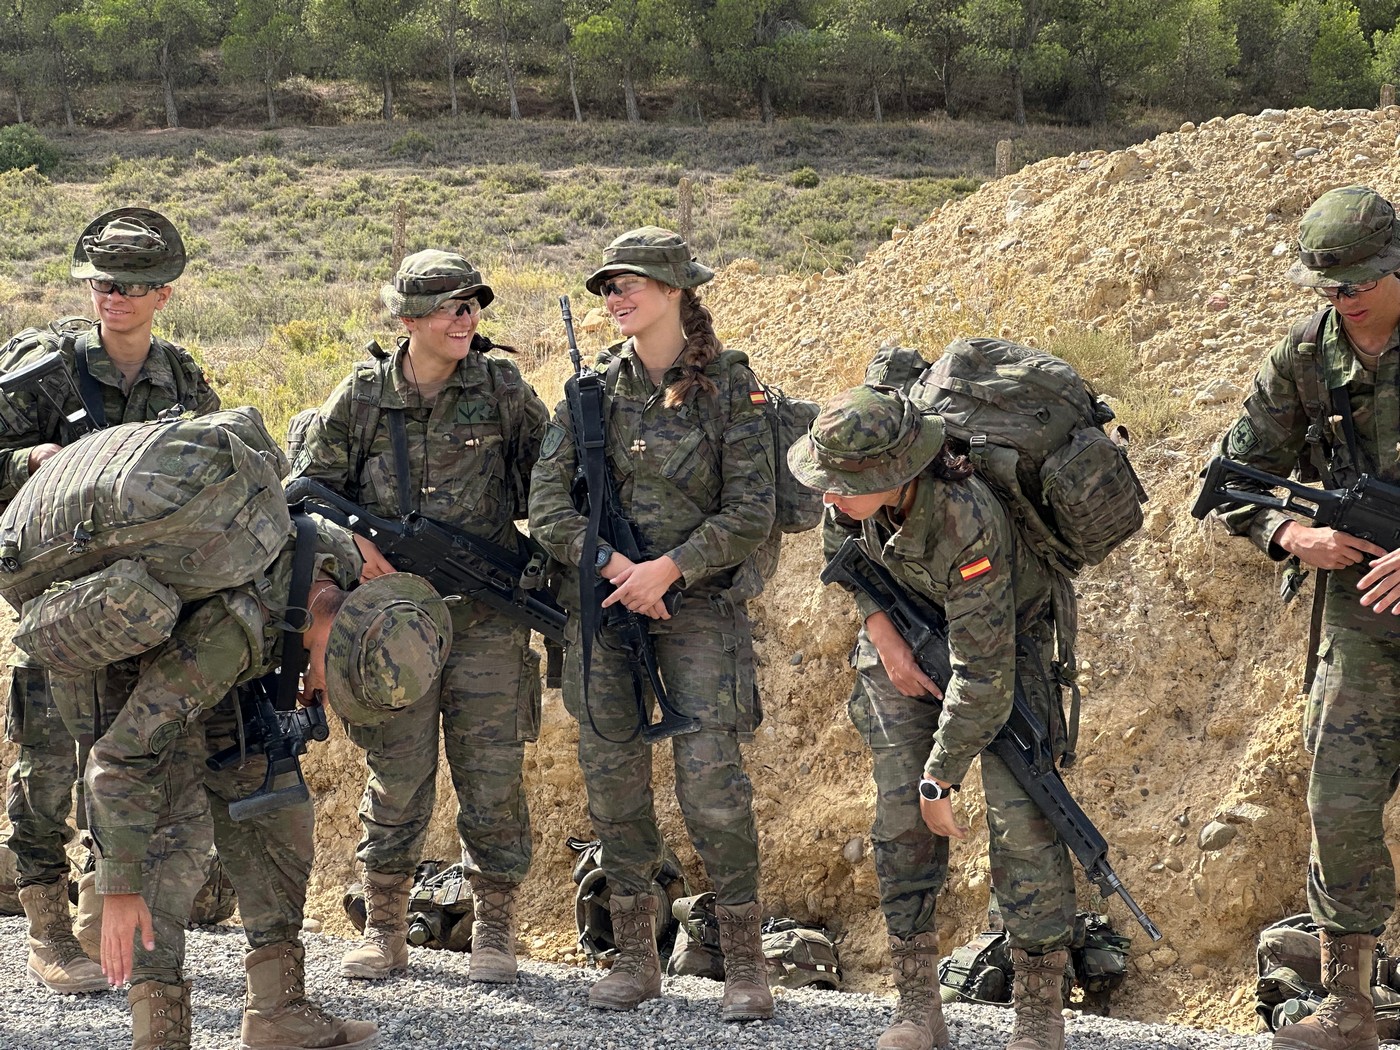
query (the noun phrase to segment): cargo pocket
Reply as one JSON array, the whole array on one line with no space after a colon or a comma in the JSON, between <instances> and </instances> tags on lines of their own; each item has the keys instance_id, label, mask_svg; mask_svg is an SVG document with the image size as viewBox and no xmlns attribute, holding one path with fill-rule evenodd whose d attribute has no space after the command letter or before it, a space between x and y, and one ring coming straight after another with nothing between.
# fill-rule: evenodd
<instances>
[{"instance_id":1,"label":"cargo pocket","mask_svg":"<svg viewBox=\"0 0 1400 1050\"><path fill-rule=\"evenodd\" d=\"M527 645L522 652L522 664L518 690L517 713L517 739L521 742L535 742L539 736L542 711L541 656Z\"/></svg>"},{"instance_id":2,"label":"cargo pocket","mask_svg":"<svg viewBox=\"0 0 1400 1050\"><path fill-rule=\"evenodd\" d=\"M382 749L384 737L384 725L369 726L355 725L341 719L349 740L357 746L368 753Z\"/></svg>"},{"instance_id":3,"label":"cargo pocket","mask_svg":"<svg viewBox=\"0 0 1400 1050\"><path fill-rule=\"evenodd\" d=\"M1315 755L1318 738L1328 702L1340 686L1341 673L1335 665L1334 634L1324 633L1319 643L1317 668L1305 707L1303 727L1304 749L1310 755Z\"/></svg>"},{"instance_id":4,"label":"cargo pocket","mask_svg":"<svg viewBox=\"0 0 1400 1050\"><path fill-rule=\"evenodd\" d=\"M47 672L41 668L30 666L11 667L9 694L6 706L5 735L9 742L23 746L42 746L49 741L52 722L56 715L47 686Z\"/></svg>"},{"instance_id":5,"label":"cargo pocket","mask_svg":"<svg viewBox=\"0 0 1400 1050\"><path fill-rule=\"evenodd\" d=\"M662 466L661 473L692 501L697 508L708 509L716 506L721 482L718 455L704 432L698 429L690 432L674 447Z\"/></svg>"}]
</instances>

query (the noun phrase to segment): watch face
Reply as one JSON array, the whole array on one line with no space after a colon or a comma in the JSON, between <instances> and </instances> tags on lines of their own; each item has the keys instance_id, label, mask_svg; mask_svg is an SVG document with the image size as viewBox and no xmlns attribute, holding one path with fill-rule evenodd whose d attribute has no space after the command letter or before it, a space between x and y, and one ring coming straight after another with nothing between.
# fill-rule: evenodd
<instances>
[{"instance_id":1,"label":"watch face","mask_svg":"<svg viewBox=\"0 0 1400 1050\"><path fill-rule=\"evenodd\" d=\"M919 792L921 797L930 801L937 801L948 795L948 790L933 782L929 781L921 781L919 785Z\"/></svg>"}]
</instances>

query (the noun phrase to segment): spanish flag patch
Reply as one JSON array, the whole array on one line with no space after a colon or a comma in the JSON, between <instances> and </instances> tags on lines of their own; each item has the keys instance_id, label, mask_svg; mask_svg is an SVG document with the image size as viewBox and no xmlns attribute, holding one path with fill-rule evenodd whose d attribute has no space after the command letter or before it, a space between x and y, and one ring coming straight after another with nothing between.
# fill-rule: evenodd
<instances>
[{"instance_id":1,"label":"spanish flag patch","mask_svg":"<svg viewBox=\"0 0 1400 1050\"><path fill-rule=\"evenodd\" d=\"M958 569L959 573L963 581L970 581L992 570L992 564L989 558L983 557Z\"/></svg>"},{"instance_id":2,"label":"spanish flag patch","mask_svg":"<svg viewBox=\"0 0 1400 1050\"><path fill-rule=\"evenodd\" d=\"M765 405L770 403L765 390L751 390L750 395L751 404L759 405Z\"/></svg>"}]
</instances>

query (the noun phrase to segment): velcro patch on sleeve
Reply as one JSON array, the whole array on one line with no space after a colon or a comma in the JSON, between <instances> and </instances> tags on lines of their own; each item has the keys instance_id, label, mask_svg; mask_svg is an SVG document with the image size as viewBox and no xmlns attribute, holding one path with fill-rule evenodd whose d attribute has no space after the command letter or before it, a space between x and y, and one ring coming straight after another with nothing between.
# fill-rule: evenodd
<instances>
[{"instance_id":1,"label":"velcro patch on sleeve","mask_svg":"<svg viewBox=\"0 0 1400 1050\"><path fill-rule=\"evenodd\" d=\"M759 405L764 405L768 404L768 396L764 390L750 390L750 398L752 404Z\"/></svg>"},{"instance_id":2,"label":"velcro patch on sleeve","mask_svg":"<svg viewBox=\"0 0 1400 1050\"><path fill-rule=\"evenodd\" d=\"M957 569L962 580L966 582L985 574L992 570L992 564L989 558L983 557Z\"/></svg>"}]
</instances>

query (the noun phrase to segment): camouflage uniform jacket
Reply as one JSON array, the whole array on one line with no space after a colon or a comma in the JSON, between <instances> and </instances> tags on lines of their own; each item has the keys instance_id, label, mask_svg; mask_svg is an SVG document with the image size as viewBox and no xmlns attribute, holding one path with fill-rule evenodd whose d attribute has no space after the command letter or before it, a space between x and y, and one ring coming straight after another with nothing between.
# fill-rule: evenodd
<instances>
[{"instance_id":1,"label":"camouflage uniform jacket","mask_svg":"<svg viewBox=\"0 0 1400 1050\"><path fill-rule=\"evenodd\" d=\"M427 405L404 376L405 343L385 362L362 362L332 393L309 426L288 480L305 476L358 501L367 511L396 520L411 511L512 547L519 537L513 523L527 514L527 485L537 457L549 411L511 362L472 351L462 360L432 403ZM409 492L418 505L400 508L395 460L384 410L403 409L408 441ZM368 447L362 447L362 432L373 424Z\"/></svg>"},{"instance_id":2,"label":"camouflage uniform jacket","mask_svg":"<svg viewBox=\"0 0 1400 1050\"><path fill-rule=\"evenodd\" d=\"M1319 421L1320 437L1336 451L1330 461L1337 485L1351 485L1360 473L1370 473L1392 483L1400 482L1400 353L1384 353L1376 373L1368 372L1359 362L1334 310L1329 310L1316 345L1299 341L1297 330L1280 341L1262 363L1244 406L1244 412L1221 441L1221 454L1280 476L1289 476L1307 447L1309 427L1314 423L1304 391L1320 385L1322 391L1346 387L1354 422L1357 449L1361 462L1351 465L1340 420L1331 407L1323 404ZM1274 560L1282 560L1287 553L1270 541L1284 521L1297 520L1285 512L1270 509L1242 507L1219 514L1229 531L1247 537ZM1400 333L1394 333L1388 346L1400 343Z\"/></svg>"},{"instance_id":3,"label":"camouflage uniform jacket","mask_svg":"<svg viewBox=\"0 0 1400 1050\"><path fill-rule=\"evenodd\" d=\"M607 458L623 511L640 527L646 558L669 555L683 575L679 584L689 595L726 594L733 601L742 602L760 593L763 581L751 558L771 533L775 518L774 446L770 422L754 395L762 391L742 353L726 351L704 369L719 388L717 399L698 391L679 409L664 406L666 388L685 374L679 364L668 368L659 387L652 384L629 339L601 354L596 368L604 373L615 356L622 361L608 399ZM577 463L567 400L559 403L532 480L530 519L532 534L552 556L574 570L581 558L587 520L570 499ZM577 587L563 586L561 594L566 601L577 595Z\"/></svg>"},{"instance_id":4,"label":"camouflage uniform jacket","mask_svg":"<svg viewBox=\"0 0 1400 1050\"><path fill-rule=\"evenodd\" d=\"M108 425L153 420L163 411L178 404L199 416L218 410L220 401L187 349L154 337L147 362L128 392L122 390L122 374L101 347L100 330L95 324L87 335L89 371L100 386ZM6 397L0 394L0 501L11 499L29 475L28 458L33 446L48 442L61 442L62 418L48 401L27 393ZM76 386L77 370L73 358L73 342L47 334L13 359L0 362L0 367L11 371L56 349L66 356ZM65 415L83 407L75 392L64 403Z\"/></svg>"},{"instance_id":5,"label":"camouflage uniform jacket","mask_svg":"<svg viewBox=\"0 0 1400 1050\"><path fill-rule=\"evenodd\" d=\"M227 696L234 686L264 674L280 663L284 610L290 586L294 548L291 540L264 577L186 607L169 640L141 658L140 677L123 707L93 746L85 775L89 820L97 857L97 888L103 894L141 892L143 866L152 834L164 821L170 742ZM351 539L340 527L317 519L317 573L348 589L360 564Z\"/></svg>"},{"instance_id":6,"label":"camouflage uniform jacket","mask_svg":"<svg viewBox=\"0 0 1400 1050\"><path fill-rule=\"evenodd\" d=\"M927 470L919 479L913 506L901 524L894 523L887 507L860 524L829 514L823 537L826 556L832 556L845 536L856 535L907 590L941 608L948 622L952 679L948 685L924 776L961 784L973 759L985 748L1010 715L1017 670L1017 634L1051 617L1051 570L1021 539L1001 502L983 480L975 476L957 482L943 481ZM863 622L877 607L859 593L855 598Z\"/></svg>"}]
</instances>

